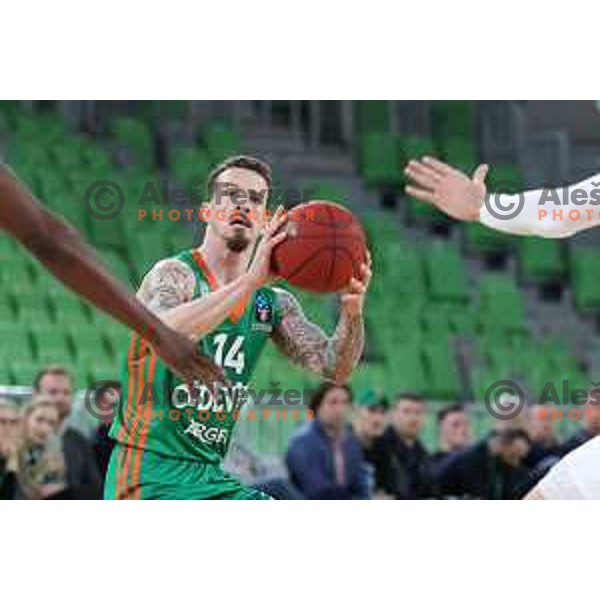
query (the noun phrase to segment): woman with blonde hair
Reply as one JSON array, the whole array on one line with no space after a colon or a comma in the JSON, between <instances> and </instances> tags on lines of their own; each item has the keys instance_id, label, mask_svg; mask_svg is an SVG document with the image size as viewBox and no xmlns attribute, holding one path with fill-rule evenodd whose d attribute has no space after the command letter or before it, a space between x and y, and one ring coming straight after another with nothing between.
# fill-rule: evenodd
<instances>
[{"instance_id":1,"label":"woman with blonde hair","mask_svg":"<svg viewBox=\"0 0 600 600\"><path fill-rule=\"evenodd\" d=\"M18 479L21 496L28 499L48 499L58 495L66 489L64 456L60 439L56 434L59 421L59 416L55 404L49 399L42 396L35 398L24 407L22 422L22 438L19 452Z\"/></svg>"}]
</instances>

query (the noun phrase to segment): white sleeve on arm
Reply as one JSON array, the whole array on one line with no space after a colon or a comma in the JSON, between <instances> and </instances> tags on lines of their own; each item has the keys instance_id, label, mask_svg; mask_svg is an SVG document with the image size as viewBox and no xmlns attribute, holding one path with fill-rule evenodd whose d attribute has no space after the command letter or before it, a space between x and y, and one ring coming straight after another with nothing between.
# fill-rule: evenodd
<instances>
[{"instance_id":1,"label":"white sleeve on arm","mask_svg":"<svg viewBox=\"0 0 600 600\"><path fill-rule=\"evenodd\" d=\"M539 236L549 238L563 238L571 236L580 231L600 225L600 173L586 180L562 188L550 189L546 188L528 191L515 195L490 193L489 197L480 210L480 222L488 227L510 234ZM522 210L516 211L520 202L523 202Z\"/></svg>"}]
</instances>

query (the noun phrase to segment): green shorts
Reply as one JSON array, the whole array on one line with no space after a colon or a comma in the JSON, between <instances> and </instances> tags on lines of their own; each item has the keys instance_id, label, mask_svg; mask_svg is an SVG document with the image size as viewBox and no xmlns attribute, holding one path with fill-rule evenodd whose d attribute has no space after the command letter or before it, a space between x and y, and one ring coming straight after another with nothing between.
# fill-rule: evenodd
<instances>
[{"instance_id":1,"label":"green shorts","mask_svg":"<svg viewBox=\"0 0 600 600\"><path fill-rule=\"evenodd\" d=\"M104 499L178 499L183 500L204 499L263 500L272 499L267 494L245 486L222 470L221 465L166 457L149 451L117 444L113 450L104 486Z\"/></svg>"}]
</instances>

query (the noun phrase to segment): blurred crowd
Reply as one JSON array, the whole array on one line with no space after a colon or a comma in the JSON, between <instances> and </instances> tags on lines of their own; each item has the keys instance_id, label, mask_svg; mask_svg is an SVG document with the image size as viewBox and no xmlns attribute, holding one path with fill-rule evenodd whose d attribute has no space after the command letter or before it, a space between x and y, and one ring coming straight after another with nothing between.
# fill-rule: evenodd
<instances>
[{"instance_id":1,"label":"blurred crowd","mask_svg":"<svg viewBox=\"0 0 600 600\"><path fill-rule=\"evenodd\" d=\"M9 398L0 397L0 499L101 499L103 480L112 446L108 436L108 423L100 423L91 440L69 424L69 419L73 406L73 381L67 370L58 366L51 366L40 371L34 379L32 399L21 408ZM113 402L118 395L118 383L108 383L97 391L98 401Z\"/></svg>"},{"instance_id":2,"label":"blurred crowd","mask_svg":"<svg viewBox=\"0 0 600 600\"><path fill-rule=\"evenodd\" d=\"M343 498L348 499L432 499L436 498L483 499L517 499L523 497L561 457L600 433L600 410L580 410L588 416L580 421L580 430L566 440L559 440L556 430L558 412L539 405L527 407L511 419L496 420L490 432L480 439L474 439L468 409L460 404L445 406L437 412L437 450L428 452L422 440L427 400L415 393L400 393L390 401L375 390L366 390L354 401L350 387L323 384L312 397L316 419L304 425L290 441L286 459L291 484L302 497L313 499Z\"/></svg>"},{"instance_id":3,"label":"blurred crowd","mask_svg":"<svg viewBox=\"0 0 600 600\"><path fill-rule=\"evenodd\" d=\"M285 459L287 476L258 482L256 486L281 499L431 499L435 498L488 499L514 499L522 497L561 457L600 433L600 410L588 411L577 432L566 440L558 439L556 414L541 406L529 406L514 418L496 421L490 432L480 439L474 439L469 409L461 404L446 405L437 412L437 448L433 453L426 448L422 438L428 401L418 394L403 392L390 399L375 389L364 390L354 399L351 387L326 383L316 389L310 399L315 418L302 424L290 440ZM69 424L73 405L73 379L63 367L53 366L41 370L34 379L32 399L22 407L9 398L0 397L0 499L99 499L113 444L108 435L110 421L99 421L91 436L87 436ZM120 395L120 383L107 382L96 391L95 407L108 415Z\"/></svg>"}]
</instances>

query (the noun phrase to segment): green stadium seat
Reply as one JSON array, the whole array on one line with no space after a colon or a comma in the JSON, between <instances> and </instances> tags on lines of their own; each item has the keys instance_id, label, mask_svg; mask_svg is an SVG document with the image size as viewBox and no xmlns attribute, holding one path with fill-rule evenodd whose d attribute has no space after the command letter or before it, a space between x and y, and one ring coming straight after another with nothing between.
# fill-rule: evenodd
<instances>
[{"instance_id":1,"label":"green stadium seat","mask_svg":"<svg viewBox=\"0 0 600 600\"><path fill-rule=\"evenodd\" d=\"M472 173L478 164L475 147L470 140L458 138L449 138L442 141L440 147L442 157L444 161L461 170L468 174Z\"/></svg>"},{"instance_id":2,"label":"green stadium seat","mask_svg":"<svg viewBox=\"0 0 600 600\"><path fill-rule=\"evenodd\" d=\"M514 244L514 238L474 222L464 224L463 229L465 233L465 244L467 249L475 254L488 255L507 253Z\"/></svg>"},{"instance_id":3,"label":"green stadium seat","mask_svg":"<svg viewBox=\"0 0 600 600\"><path fill-rule=\"evenodd\" d=\"M51 363L68 364L72 361L73 355L64 331L58 327L52 327L44 328L36 327L32 332L32 336L36 350L36 355L39 362L44 363Z\"/></svg>"},{"instance_id":4,"label":"green stadium seat","mask_svg":"<svg viewBox=\"0 0 600 600\"><path fill-rule=\"evenodd\" d=\"M131 339L131 331L123 325L99 311L92 311L92 325L87 329L91 332L82 338L81 348L93 348L101 346L107 350L108 354L122 361L126 355ZM70 328L72 339L76 340L78 328ZM78 345L75 340L74 344L77 353ZM101 334L101 339L98 341L97 334Z\"/></svg>"},{"instance_id":5,"label":"green stadium seat","mask_svg":"<svg viewBox=\"0 0 600 600\"><path fill-rule=\"evenodd\" d=\"M476 335L477 325L477 318L474 313L457 307L449 317L449 323L453 334L463 336L472 337Z\"/></svg>"},{"instance_id":6,"label":"green stadium seat","mask_svg":"<svg viewBox=\"0 0 600 600\"><path fill-rule=\"evenodd\" d=\"M16 296L23 292L27 293L32 287L34 283L33 275L31 267L31 259L20 250L15 253L5 258L2 263L2 268L0 271L0 285L1 289L10 290L12 294Z\"/></svg>"},{"instance_id":7,"label":"green stadium seat","mask_svg":"<svg viewBox=\"0 0 600 600\"><path fill-rule=\"evenodd\" d=\"M68 330L68 335L75 352L75 357L80 360L84 357L88 358L96 356L103 357L107 354L107 348L104 336L104 331L94 323L91 326L83 328L79 327L74 324L69 325Z\"/></svg>"},{"instance_id":8,"label":"green stadium seat","mask_svg":"<svg viewBox=\"0 0 600 600\"><path fill-rule=\"evenodd\" d=\"M108 152L97 144L84 140L84 145L82 149L82 157L86 165L93 171L101 173L112 169L112 161Z\"/></svg>"},{"instance_id":9,"label":"green stadium seat","mask_svg":"<svg viewBox=\"0 0 600 600\"><path fill-rule=\"evenodd\" d=\"M80 301L76 297L73 299L68 299L64 296L51 298L52 313L54 322L66 328L75 325L82 327L88 326L90 319L90 310L87 305Z\"/></svg>"},{"instance_id":10,"label":"green stadium seat","mask_svg":"<svg viewBox=\"0 0 600 600\"><path fill-rule=\"evenodd\" d=\"M426 137L413 135L399 136L397 140L398 147L402 158L402 168L410 159L420 159L426 155L435 155L436 151L434 143L432 139Z\"/></svg>"},{"instance_id":11,"label":"green stadium seat","mask_svg":"<svg viewBox=\"0 0 600 600\"><path fill-rule=\"evenodd\" d=\"M3 234L0 238L0 259L3 265L11 259L15 254L19 254L19 250L17 244L13 239L13 238Z\"/></svg>"},{"instance_id":12,"label":"green stadium seat","mask_svg":"<svg viewBox=\"0 0 600 600\"><path fill-rule=\"evenodd\" d=\"M578 308L596 311L600 309L600 279L597 274L600 272L600 251L593 248L574 248L570 254L570 260L572 281L574 288L575 302Z\"/></svg>"},{"instance_id":13,"label":"green stadium seat","mask_svg":"<svg viewBox=\"0 0 600 600\"><path fill-rule=\"evenodd\" d=\"M9 369L12 375L12 380L15 385L24 386L28 387L32 385L39 368L38 364L31 359L20 359L15 357L10 359L7 363Z\"/></svg>"},{"instance_id":14,"label":"green stadium seat","mask_svg":"<svg viewBox=\"0 0 600 600\"><path fill-rule=\"evenodd\" d=\"M353 103L354 111L354 122L356 131L359 136L366 133L385 133L390 131L391 106L390 101L382 100L374 101L356 101Z\"/></svg>"},{"instance_id":15,"label":"green stadium seat","mask_svg":"<svg viewBox=\"0 0 600 600\"><path fill-rule=\"evenodd\" d=\"M408 390L427 395L431 393L431 384L428 380L424 365L423 357L418 348L412 348L398 347L395 355L386 362L388 369L388 380L392 389L399 390Z\"/></svg>"},{"instance_id":16,"label":"green stadium seat","mask_svg":"<svg viewBox=\"0 0 600 600\"><path fill-rule=\"evenodd\" d=\"M54 161L58 169L66 173L72 171L77 170L83 166L84 159L81 152L81 148L77 147L77 144L64 142L51 148L51 157Z\"/></svg>"},{"instance_id":17,"label":"green stadium seat","mask_svg":"<svg viewBox=\"0 0 600 600\"><path fill-rule=\"evenodd\" d=\"M425 306L421 316L421 321L423 334L433 343L439 339L444 340L450 335L450 324L448 315L443 312L444 311L436 310L436 304L429 304ZM418 328L418 322L412 325Z\"/></svg>"},{"instance_id":18,"label":"green stadium seat","mask_svg":"<svg viewBox=\"0 0 600 600\"><path fill-rule=\"evenodd\" d=\"M467 278L462 259L456 246L442 241L434 240L425 251L425 269L428 282L429 292L432 299L440 301L455 301L463 304L468 298Z\"/></svg>"},{"instance_id":19,"label":"green stadium seat","mask_svg":"<svg viewBox=\"0 0 600 600\"><path fill-rule=\"evenodd\" d=\"M26 328L18 322L0 322L0 339L3 341L0 345L0 356L5 360L12 359L10 360L33 361L33 350L30 336Z\"/></svg>"},{"instance_id":20,"label":"green stadium seat","mask_svg":"<svg viewBox=\"0 0 600 600\"><path fill-rule=\"evenodd\" d=\"M534 237L521 237L518 242L519 273L523 280L535 283L543 283L562 280L566 273L566 267L563 256L561 243L557 240L536 238Z\"/></svg>"},{"instance_id":21,"label":"green stadium seat","mask_svg":"<svg viewBox=\"0 0 600 600\"><path fill-rule=\"evenodd\" d=\"M366 185L371 188L391 186L400 187L403 179L402 174L402 161L395 135L384 133L365 133L360 140L360 169Z\"/></svg>"},{"instance_id":22,"label":"green stadium seat","mask_svg":"<svg viewBox=\"0 0 600 600\"><path fill-rule=\"evenodd\" d=\"M433 101L431 104L431 115L433 127L436 137L440 140L446 140L450 138L458 138L466 140L472 140L475 136L475 106L473 101Z\"/></svg>"},{"instance_id":23,"label":"green stadium seat","mask_svg":"<svg viewBox=\"0 0 600 600\"><path fill-rule=\"evenodd\" d=\"M206 184L210 170L210 158L207 152L194 148L178 148L173 151L171 158L171 170L176 179L186 186L186 191L191 195L197 196L198 199L206 199L207 195Z\"/></svg>"},{"instance_id":24,"label":"green stadium seat","mask_svg":"<svg viewBox=\"0 0 600 600\"><path fill-rule=\"evenodd\" d=\"M348 203L347 195L342 187L335 183L323 180L317 180L315 181L303 181L300 186L300 188L303 192L304 200L323 200L344 205Z\"/></svg>"},{"instance_id":25,"label":"green stadium seat","mask_svg":"<svg viewBox=\"0 0 600 600\"><path fill-rule=\"evenodd\" d=\"M141 282L143 278L152 267L159 261L167 257L169 254L164 248L162 238L154 238L162 240L160 242L150 243L146 240L135 245L129 247L129 257L133 270L133 274L135 277L135 281Z\"/></svg>"},{"instance_id":26,"label":"green stadium seat","mask_svg":"<svg viewBox=\"0 0 600 600\"><path fill-rule=\"evenodd\" d=\"M455 356L453 347L449 341L440 336L436 341L429 344L424 348L425 364L425 370L429 389L428 391L431 398L436 399L457 399L460 389L460 380Z\"/></svg>"},{"instance_id":27,"label":"green stadium seat","mask_svg":"<svg viewBox=\"0 0 600 600\"><path fill-rule=\"evenodd\" d=\"M481 323L483 327L489 330L498 329L509 331L522 331L525 327L525 320L523 300L519 290L510 276L491 274L481 276L480 283L480 305Z\"/></svg>"},{"instance_id":28,"label":"green stadium seat","mask_svg":"<svg viewBox=\"0 0 600 600\"><path fill-rule=\"evenodd\" d=\"M12 322L15 317L15 311L9 295L5 294L0 297L0 321Z\"/></svg>"},{"instance_id":29,"label":"green stadium seat","mask_svg":"<svg viewBox=\"0 0 600 600\"><path fill-rule=\"evenodd\" d=\"M393 215L389 215L378 213L370 213L361 217L361 221L367 235L370 239L374 240L373 250L378 250L383 245L389 244L393 245L401 240L401 232L398 226L394 221Z\"/></svg>"},{"instance_id":30,"label":"green stadium seat","mask_svg":"<svg viewBox=\"0 0 600 600\"><path fill-rule=\"evenodd\" d=\"M148 128L144 123L134 119L128 118L119 118L114 121L112 125L113 134L117 140L128 148L133 154L137 166L142 170L146 170L154 165L153 149L154 145L151 133Z\"/></svg>"},{"instance_id":31,"label":"green stadium seat","mask_svg":"<svg viewBox=\"0 0 600 600\"><path fill-rule=\"evenodd\" d=\"M88 214L86 222L90 241L98 248L118 250L126 247L128 241L125 237L122 225L122 221L118 218L103 220ZM112 252L104 252L109 256Z\"/></svg>"},{"instance_id":32,"label":"green stadium seat","mask_svg":"<svg viewBox=\"0 0 600 600\"><path fill-rule=\"evenodd\" d=\"M239 132L223 123L213 123L203 129L201 133L201 137L207 149L211 162L212 166L231 156L240 154L242 146L242 141Z\"/></svg>"}]
</instances>

